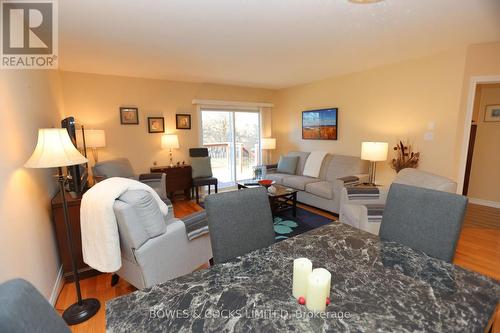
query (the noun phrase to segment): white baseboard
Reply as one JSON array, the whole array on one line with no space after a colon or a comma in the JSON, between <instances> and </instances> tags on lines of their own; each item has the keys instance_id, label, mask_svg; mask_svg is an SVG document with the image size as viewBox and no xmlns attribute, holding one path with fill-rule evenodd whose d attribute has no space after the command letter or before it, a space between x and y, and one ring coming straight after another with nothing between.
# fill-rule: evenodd
<instances>
[{"instance_id":1,"label":"white baseboard","mask_svg":"<svg viewBox=\"0 0 500 333\"><path fill-rule=\"evenodd\" d=\"M491 201L475 198L469 198L469 202L475 204L491 207L496 208L500 208L500 202Z\"/></svg>"},{"instance_id":2,"label":"white baseboard","mask_svg":"<svg viewBox=\"0 0 500 333\"><path fill-rule=\"evenodd\" d=\"M49 301L52 306L55 306L55 304L64 284L63 277L63 266L61 265L58 271L58 272L52 291L50 296Z\"/></svg>"}]
</instances>

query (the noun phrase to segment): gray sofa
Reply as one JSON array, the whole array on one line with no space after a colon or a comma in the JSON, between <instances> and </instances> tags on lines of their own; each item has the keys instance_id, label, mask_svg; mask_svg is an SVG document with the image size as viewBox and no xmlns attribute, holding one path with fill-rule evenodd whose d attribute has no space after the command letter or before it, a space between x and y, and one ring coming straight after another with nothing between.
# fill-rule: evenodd
<instances>
[{"instance_id":1,"label":"gray sofa","mask_svg":"<svg viewBox=\"0 0 500 333\"><path fill-rule=\"evenodd\" d=\"M286 156L298 156L298 161L297 166L294 174L279 173L275 168L268 169L265 178L274 180L278 184L293 188L298 190L297 199L299 202L338 214L339 213L341 192L344 187L344 181L339 178L350 176L354 176L358 177L360 182L364 182L368 180L368 170L369 166L368 162L360 159L360 157L334 154L327 154L323 161L318 178L303 176L303 170L310 152L291 152Z\"/></svg>"}]
</instances>

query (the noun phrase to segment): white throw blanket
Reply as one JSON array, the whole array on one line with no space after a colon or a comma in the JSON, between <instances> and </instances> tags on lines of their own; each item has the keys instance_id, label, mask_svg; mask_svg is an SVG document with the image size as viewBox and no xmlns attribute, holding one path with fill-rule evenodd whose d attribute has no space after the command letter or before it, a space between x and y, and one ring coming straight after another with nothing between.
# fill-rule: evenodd
<instances>
[{"instance_id":1,"label":"white throw blanket","mask_svg":"<svg viewBox=\"0 0 500 333\"><path fill-rule=\"evenodd\" d=\"M327 154L327 152L321 151L314 151L309 154L309 155L306 161L303 172L303 175L316 178L320 176L319 175L321 168L323 160Z\"/></svg>"},{"instance_id":2,"label":"white throw blanket","mask_svg":"<svg viewBox=\"0 0 500 333\"><path fill-rule=\"evenodd\" d=\"M116 272L121 266L121 255L118 228L116 219L113 208L115 200L128 190L145 190L151 193L156 200L163 214L166 215L168 211L168 207L160 198L154 189L147 185L138 181L126 178L113 177L102 181L90 188L82 197L80 213L81 221L81 228L83 261L96 270L103 272Z\"/></svg>"}]
</instances>

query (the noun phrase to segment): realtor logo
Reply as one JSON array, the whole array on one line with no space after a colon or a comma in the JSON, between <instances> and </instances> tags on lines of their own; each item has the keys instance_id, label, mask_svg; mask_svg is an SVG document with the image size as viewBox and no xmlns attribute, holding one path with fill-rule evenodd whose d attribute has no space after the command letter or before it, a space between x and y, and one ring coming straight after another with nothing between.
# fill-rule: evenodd
<instances>
[{"instance_id":1,"label":"realtor logo","mask_svg":"<svg viewBox=\"0 0 500 333\"><path fill-rule=\"evenodd\" d=\"M58 47L57 32L57 5L56 0L34 0L28 1L24 0L0 0L1 20L1 68L6 69L53 69L58 67L57 54Z\"/></svg>"}]
</instances>

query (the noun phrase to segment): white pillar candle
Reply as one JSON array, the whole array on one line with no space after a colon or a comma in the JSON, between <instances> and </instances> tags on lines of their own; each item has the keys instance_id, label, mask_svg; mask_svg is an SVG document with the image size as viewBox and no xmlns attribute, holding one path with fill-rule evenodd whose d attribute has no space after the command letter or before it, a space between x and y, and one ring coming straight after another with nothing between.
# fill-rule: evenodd
<instances>
[{"instance_id":1,"label":"white pillar candle","mask_svg":"<svg viewBox=\"0 0 500 333\"><path fill-rule=\"evenodd\" d=\"M324 312L326 308L326 299L328 295L326 291L329 284L330 284L330 280L327 275L320 271L313 272L309 276L308 280L308 284L306 300L306 306L308 310L315 312Z\"/></svg>"},{"instance_id":2,"label":"white pillar candle","mask_svg":"<svg viewBox=\"0 0 500 333\"><path fill-rule=\"evenodd\" d=\"M326 286L324 287L326 288L324 292L325 292L327 298L328 297L330 296L331 280L331 273L327 270L324 268L314 268L312 272L313 273L317 272L315 273L321 274L325 276L328 282ZM325 297L325 302L326 300L326 298Z\"/></svg>"},{"instance_id":3,"label":"white pillar candle","mask_svg":"<svg viewBox=\"0 0 500 333\"><path fill-rule=\"evenodd\" d=\"M297 299L300 297L306 297L308 282L308 278L312 271L312 263L309 259L305 258L296 258L293 263L293 288L292 292L293 296Z\"/></svg>"}]
</instances>

